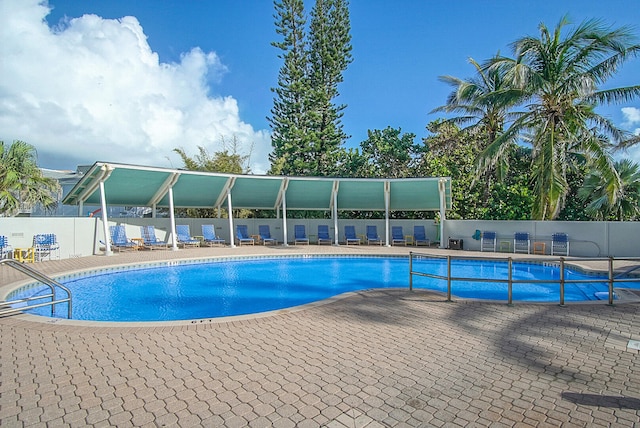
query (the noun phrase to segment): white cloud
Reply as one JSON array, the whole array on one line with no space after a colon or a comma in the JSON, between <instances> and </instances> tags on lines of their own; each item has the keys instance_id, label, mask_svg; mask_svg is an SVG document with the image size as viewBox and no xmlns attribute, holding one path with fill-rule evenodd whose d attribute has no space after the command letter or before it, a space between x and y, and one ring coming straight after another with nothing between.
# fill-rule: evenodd
<instances>
[{"instance_id":1,"label":"white cloud","mask_svg":"<svg viewBox=\"0 0 640 428\"><path fill-rule=\"evenodd\" d=\"M625 119L624 124L629 125L640 124L640 108L632 107L622 107L621 110Z\"/></svg>"},{"instance_id":2,"label":"white cloud","mask_svg":"<svg viewBox=\"0 0 640 428\"><path fill-rule=\"evenodd\" d=\"M640 124L640 108L632 107L623 107L621 110L624 117L624 120L621 125L635 135L640 135L640 127L634 127ZM640 163L640 145L636 145L622 151L617 154L616 158L628 158L637 163Z\"/></svg>"},{"instance_id":3,"label":"white cloud","mask_svg":"<svg viewBox=\"0 0 640 428\"><path fill-rule=\"evenodd\" d=\"M197 47L182 55L179 63L161 63L148 44L143 29L135 17L126 17L116 20L87 15L69 20L57 28L49 28L44 18L49 14L49 7L38 0L2 0L0 7L0 26L2 33L0 95L0 139L9 142L15 139L23 140L37 147L41 167L72 168L79 164L90 164L97 160L159 166L181 166L181 160L171 151L178 146L190 154L196 154L198 146L205 146L210 153L224 149L220 142L222 138L229 140L235 135L241 144L240 151L248 153L252 146L251 166L254 173L264 173L269 167L267 156L271 148L268 130L257 130L240 119L237 101L231 97L217 97L209 95L208 80L220 81L226 69L214 52L205 53Z\"/></svg>"}]
</instances>

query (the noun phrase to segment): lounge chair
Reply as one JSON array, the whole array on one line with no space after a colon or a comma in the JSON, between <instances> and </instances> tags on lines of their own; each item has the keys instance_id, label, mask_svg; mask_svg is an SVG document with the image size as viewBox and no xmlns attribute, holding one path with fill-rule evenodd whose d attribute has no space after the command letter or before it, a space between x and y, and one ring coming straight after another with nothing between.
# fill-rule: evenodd
<instances>
[{"instance_id":1,"label":"lounge chair","mask_svg":"<svg viewBox=\"0 0 640 428\"><path fill-rule=\"evenodd\" d=\"M152 224L147 226L140 226L141 235L143 242L144 247L150 250L157 249L167 249L169 244L157 238L155 232L155 228Z\"/></svg>"},{"instance_id":2,"label":"lounge chair","mask_svg":"<svg viewBox=\"0 0 640 428\"><path fill-rule=\"evenodd\" d=\"M359 245L361 242L360 238L356 235L355 228L355 226L345 226L345 240L347 245L354 244Z\"/></svg>"},{"instance_id":3,"label":"lounge chair","mask_svg":"<svg viewBox=\"0 0 640 428\"><path fill-rule=\"evenodd\" d=\"M426 237L426 234L425 229L423 225L415 225L414 228L414 244L417 246L423 245L430 246L430 239Z\"/></svg>"},{"instance_id":4,"label":"lounge chair","mask_svg":"<svg viewBox=\"0 0 640 428\"><path fill-rule=\"evenodd\" d=\"M237 225L236 228L236 235L237 241L239 245L249 244L251 245L255 245L255 241L254 238L250 237L248 233L248 229L247 225Z\"/></svg>"},{"instance_id":5,"label":"lounge chair","mask_svg":"<svg viewBox=\"0 0 640 428\"><path fill-rule=\"evenodd\" d=\"M294 245L301 244L309 244L309 240L307 236L306 235L306 230L304 225L295 225L294 228Z\"/></svg>"},{"instance_id":6,"label":"lounge chair","mask_svg":"<svg viewBox=\"0 0 640 428\"><path fill-rule=\"evenodd\" d=\"M330 246L333 242L332 238L330 236L329 231L329 227L326 225L318 225L318 230L317 241L318 245L325 244L329 244Z\"/></svg>"},{"instance_id":7,"label":"lounge chair","mask_svg":"<svg viewBox=\"0 0 640 428\"><path fill-rule=\"evenodd\" d=\"M514 253L525 253L530 254L530 240L528 232L516 232L514 235Z\"/></svg>"},{"instance_id":8,"label":"lounge chair","mask_svg":"<svg viewBox=\"0 0 640 428\"><path fill-rule=\"evenodd\" d=\"M260 239L263 245L267 245L270 244L274 245L278 243L276 239L271 237L269 225L259 225L259 233Z\"/></svg>"},{"instance_id":9,"label":"lounge chair","mask_svg":"<svg viewBox=\"0 0 640 428\"><path fill-rule=\"evenodd\" d=\"M57 259L60 259L60 248L55 234L38 234L33 237L33 245L35 256L35 261L42 261L44 257L48 257L50 261L53 254L57 254Z\"/></svg>"},{"instance_id":10,"label":"lounge chair","mask_svg":"<svg viewBox=\"0 0 640 428\"><path fill-rule=\"evenodd\" d=\"M373 244L382 245L383 242L381 238L378 236L377 231L377 227L374 225L368 225L366 228L366 234L367 244L369 245Z\"/></svg>"},{"instance_id":11,"label":"lounge chair","mask_svg":"<svg viewBox=\"0 0 640 428\"><path fill-rule=\"evenodd\" d=\"M2 259L9 258L12 256L13 248L9 245L8 240L6 236L0 236L0 260Z\"/></svg>"},{"instance_id":12,"label":"lounge chair","mask_svg":"<svg viewBox=\"0 0 640 428\"><path fill-rule=\"evenodd\" d=\"M177 243L183 246L183 248L190 247L200 247L200 240L192 237L190 233L190 229L189 225L176 225Z\"/></svg>"},{"instance_id":13,"label":"lounge chair","mask_svg":"<svg viewBox=\"0 0 640 428\"><path fill-rule=\"evenodd\" d=\"M202 225L203 244L209 246L220 245L225 246L225 240L221 238L216 235L214 225Z\"/></svg>"},{"instance_id":14,"label":"lounge chair","mask_svg":"<svg viewBox=\"0 0 640 428\"><path fill-rule=\"evenodd\" d=\"M481 236L481 252L486 251L491 251L496 252L497 237L496 232L490 231L484 231Z\"/></svg>"},{"instance_id":15,"label":"lounge chair","mask_svg":"<svg viewBox=\"0 0 640 428\"><path fill-rule=\"evenodd\" d=\"M407 244L407 239L405 238L402 226L392 226L392 245L402 245L406 246Z\"/></svg>"},{"instance_id":16,"label":"lounge chair","mask_svg":"<svg viewBox=\"0 0 640 428\"><path fill-rule=\"evenodd\" d=\"M569 254L569 239L567 233L554 233L552 236L551 255L558 254L562 254L568 256Z\"/></svg>"},{"instance_id":17,"label":"lounge chair","mask_svg":"<svg viewBox=\"0 0 640 428\"><path fill-rule=\"evenodd\" d=\"M140 245L127 237L125 227L124 225L117 225L113 226L110 226L111 247L119 252L129 250L138 250Z\"/></svg>"}]
</instances>

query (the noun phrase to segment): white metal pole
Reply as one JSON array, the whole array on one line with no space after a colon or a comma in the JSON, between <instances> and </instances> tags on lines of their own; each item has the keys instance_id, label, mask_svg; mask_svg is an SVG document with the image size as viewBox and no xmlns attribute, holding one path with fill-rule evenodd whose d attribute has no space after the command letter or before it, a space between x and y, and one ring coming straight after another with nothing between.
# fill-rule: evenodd
<instances>
[{"instance_id":1,"label":"white metal pole","mask_svg":"<svg viewBox=\"0 0 640 428\"><path fill-rule=\"evenodd\" d=\"M444 239L444 225L446 217L446 197L445 193L446 189L446 179L440 179L438 185L439 183L440 209L440 248L446 248L447 244L445 244Z\"/></svg>"},{"instance_id":2,"label":"white metal pole","mask_svg":"<svg viewBox=\"0 0 640 428\"><path fill-rule=\"evenodd\" d=\"M386 181L384 185L385 211L385 244L388 248L390 245L389 233L390 229L390 221L389 217L390 213L390 183Z\"/></svg>"},{"instance_id":3,"label":"white metal pole","mask_svg":"<svg viewBox=\"0 0 640 428\"><path fill-rule=\"evenodd\" d=\"M287 218L286 196L286 192L283 192L282 199L282 208L283 230L283 240L284 240L283 244L284 246L288 246L288 239Z\"/></svg>"},{"instance_id":4,"label":"white metal pole","mask_svg":"<svg viewBox=\"0 0 640 428\"><path fill-rule=\"evenodd\" d=\"M174 205L172 187L169 187L168 192L169 199L170 221L170 225L172 240L172 251L178 251L177 240L175 220Z\"/></svg>"},{"instance_id":5,"label":"white metal pole","mask_svg":"<svg viewBox=\"0 0 640 428\"><path fill-rule=\"evenodd\" d=\"M105 256L111 256L113 253L111 249L110 239L111 239L109 231L107 212L106 205L106 199L104 186L104 182L102 179L99 184L101 201L102 218L104 235L105 239Z\"/></svg>"},{"instance_id":6,"label":"white metal pole","mask_svg":"<svg viewBox=\"0 0 640 428\"><path fill-rule=\"evenodd\" d=\"M339 245L339 234L338 225L337 204L337 191L334 190L333 199L332 215L334 222L334 245Z\"/></svg>"},{"instance_id":7,"label":"white metal pole","mask_svg":"<svg viewBox=\"0 0 640 428\"><path fill-rule=\"evenodd\" d=\"M234 227L233 223L232 206L232 199L230 189L227 193L228 216L229 226L230 242L231 248L235 248L236 247L234 237Z\"/></svg>"}]
</instances>

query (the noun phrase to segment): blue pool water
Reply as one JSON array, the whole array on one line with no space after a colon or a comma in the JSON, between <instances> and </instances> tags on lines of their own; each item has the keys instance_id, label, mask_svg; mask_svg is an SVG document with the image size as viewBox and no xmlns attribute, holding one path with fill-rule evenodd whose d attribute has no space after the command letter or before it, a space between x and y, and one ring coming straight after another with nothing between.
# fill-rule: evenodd
<instances>
[{"instance_id":1,"label":"blue pool water","mask_svg":"<svg viewBox=\"0 0 640 428\"><path fill-rule=\"evenodd\" d=\"M325 257L241 259L185 264L176 264L117 271L109 271L60 281L73 291L73 319L105 321L153 321L198 319L256 313L296 306L321 300L347 292L375 288L407 288L409 281L409 263L407 258L393 257ZM589 279L590 283L570 284L565 285L565 301L595 300L595 292L607 292L606 278L588 276L566 269L565 279ZM452 276L461 277L507 278L507 262L471 261L455 261ZM487 282L456 282L452 286L453 294L460 297L507 300L507 284ZM513 285L513 299L527 301L559 301L558 282L551 284L535 284L519 283ZM513 278L517 280L538 279L559 279L559 269L552 266L514 263ZM439 275L446 275L446 263L438 258L414 261L414 270L430 272ZM426 288L446 292L446 281L414 276L413 288ZM33 295L39 291L30 288L13 292L11 298ZM50 307L30 309L31 313L50 316ZM66 304L56 305L56 316L66 318Z\"/></svg>"}]
</instances>

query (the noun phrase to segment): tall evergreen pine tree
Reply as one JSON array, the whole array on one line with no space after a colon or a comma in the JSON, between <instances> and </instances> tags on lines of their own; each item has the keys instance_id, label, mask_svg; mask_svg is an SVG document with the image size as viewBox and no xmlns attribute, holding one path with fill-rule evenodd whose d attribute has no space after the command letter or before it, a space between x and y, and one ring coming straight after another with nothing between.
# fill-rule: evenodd
<instances>
[{"instance_id":1,"label":"tall evergreen pine tree","mask_svg":"<svg viewBox=\"0 0 640 428\"><path fill-rule=\"evenodd\" d=\"M309 44L310 44L309 60L310 64L311 103L310 110L312 128L310 134L310 150L314 175L330 174L334 172L338 150L347 138L341 122L345 105L336 105L332 102L339 94L337 85L343 81L343 73L352 60L351 53L351 42L348 2L344 0L317 0L311 16Z\"/></svg>"},{"instance_id":2,"label":"tall evergreen pine tree","mask_svg":"<svg viewBox=\"0 0 640 428\"><path fill-rule=\"evenodd\" d=\"M306 68L308 63L306 50L304 5L302 0L284 0L279 3L275 1L276 17L276 32L282 36L282 41L271 43L282 51L279 57L285 61L278 74L278 87L272 90L275 94L274 103L269 120L272 131L272 141L273 151L270 155L271 173L286 175L297 174L301 148L304 147L304 140L308 131L306 108L307 103L306 98L309 91Z\"/></svg>"},{"instance_id":3,"label":"tall evergreen pine tree","mask_svg":"<svg viewBox=\"0 0 640 428\"><path fill-rule=\"evenodd\" d=\"M307 44L304 27L306 23L302 0L283 0L275 3L276 15L276 32L283 36L283 41L272 44L283 51L279 57L284 60L278 79L278 87L272 90L276 93L270 119L273 151L270 156L272 173L287 175L325 175L334 173L337 154L346 137L340 122L345 105L333 105L333 99L339 95L337 85L343 81L342 73L351 61L350 28L347 0L317 0L311 15L309 39Z\"/></svg>"}]
</instances>

